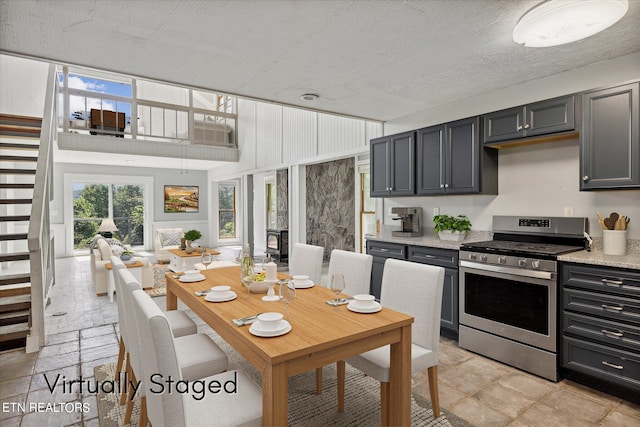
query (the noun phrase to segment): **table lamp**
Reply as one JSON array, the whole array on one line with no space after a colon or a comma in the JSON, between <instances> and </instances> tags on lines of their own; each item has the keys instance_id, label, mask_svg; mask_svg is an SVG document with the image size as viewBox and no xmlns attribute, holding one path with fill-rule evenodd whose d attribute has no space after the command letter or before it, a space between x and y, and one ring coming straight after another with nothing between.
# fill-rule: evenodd
<instances>
[{"instance_id":1,"label":"table lamp","mask_svg":"<svg viewBox=\"0 0 640 427\"><path fill-rule=\"evenodd\" d=\"M118 231L118 229L115 224L111 218L104 218L101 223L97 231L101 234L106 238L112 238L113 236L113 231Z\"/></svg>"}]
</instances>

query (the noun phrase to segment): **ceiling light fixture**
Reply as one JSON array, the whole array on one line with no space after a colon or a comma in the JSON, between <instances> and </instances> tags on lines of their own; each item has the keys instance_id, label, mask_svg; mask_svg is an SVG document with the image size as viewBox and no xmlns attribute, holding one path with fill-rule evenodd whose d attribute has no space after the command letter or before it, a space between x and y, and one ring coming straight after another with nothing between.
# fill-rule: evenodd
<instances>
[{"instance_id":1,"label":"ceiling light fixture","mask_svg":"<svg viewBox=\"0 0 640 427\"><path fill-rule=\"evenodd\" d=\"M518 22L513 31L513 41L528 47L545 47L561 45L583 39L604 30L618 21L625 15L628 9L628 0L547 0L527 12Z\"/></svg>"},{"instance_id":2,"label":"ceiling light fixture","mask_svg":"<svg viewBox=\"0 0 640 427\"><path fill-rule=\"evenodd\" d=\"M300 100L301 99L305 101L314 101L318 99L319 97L319 95L312 93L308 93L300 96Z\"/></svg>"}]
</instances>

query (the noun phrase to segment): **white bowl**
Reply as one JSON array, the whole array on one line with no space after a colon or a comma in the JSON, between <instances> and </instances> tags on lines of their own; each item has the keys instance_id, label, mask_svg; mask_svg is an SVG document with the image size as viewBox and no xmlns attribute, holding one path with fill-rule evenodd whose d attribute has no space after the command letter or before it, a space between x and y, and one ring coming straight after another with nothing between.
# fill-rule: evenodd
<instances>
[{"instance_id":1,"label":"white bowl","mask_svg":"<svg viewBox=\"0 0 640 427\"><path fill-rule=\"evenodd\" d=\"M267 280L259 281L247 281L248 277L245 277L244 281L248 284L248 288L251 293L265 293L267 292L270 285L273 284L273 281L265 281Z\"/></svg>"},{"instance_id":2,"label":"white bowl","mask_svg":"<svg viewBox=\"0 0 640 427\"><path fill-rule=\"evenodd\" d=\"M219 285L221 286L215 286L211 288L211 295L218 298L224 297L228 295L230 291L231 287L229 286L223 285Z\"/></svg>"},{"instance_id":3,"label":"white bowl","mask_svg":"<svg viewBox=\"0 0 640 427\"><path fill-rule=\"evenodd\" d=\"M306 284L309 279L309 276L307 275L293 275L292 277L295 285L299 285L298 286Z\"/></svg>"},{"instance_id":4,"label":"white bowl","mask_svg":"<svg viewBox=\"0 0 640 427\"><path fill-rule=\"evenodd\" d=\"M273 331L281 329L283 325L283 316L281 313L273 312L266 312L258 315L257 320L259 321L259 325L260 329L267 331Z\"/></svg>"},{"instance_id":5,"label":"white bowl","mask_svg":"<svg viewBox=\"0 0 640 427\"><path fill-rule=\"evenodd\" d=\"M358 308L366 309L369 308L373 307L375 304L375 296L371 295L363 294L353 295L354 300L353 304Z\"/></svg>"}]
</instances>

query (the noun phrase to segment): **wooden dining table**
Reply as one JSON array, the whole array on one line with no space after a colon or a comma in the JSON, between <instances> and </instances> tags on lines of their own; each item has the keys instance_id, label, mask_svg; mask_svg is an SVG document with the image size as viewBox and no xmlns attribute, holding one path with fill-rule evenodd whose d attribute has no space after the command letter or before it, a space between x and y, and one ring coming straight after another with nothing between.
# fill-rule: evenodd
<instances>
[{"instance_id":1,"label":"wooden dining table","mask_svg":"<svg viewBox=\"0 0 640 427\"><path fill-rule=\"evenodd\" d=\"M271 302L263 301L261 297L266 294L249 294L241 282L239 266L202 271L205 280L183 284L173 273L167 273L167 310L177 309L178 298L205 322L262 374L262 386L263 426L286 426L288 414L288 377L312 370L385 345L390 345L390 388L386 402L380 402L389 408L389 425L406 426L411 424L411 331L413 317L384 307L377 313L363 314L350 311L346 305L334 307L325 302L336 297L331 290L317 285L307 289L296 289L296 299L289 304L289 322L292 327L291 331L281 336L264 338L252 335L249 331L249 326L236 327L231 320L266 312L276 312L285 313L285 305L282 301ZM212 303L194 293L219 285L228 285L238 296L233 301ZM287 279L286 275L278 273L280 279Z\"/></svg>"}]
</instances>

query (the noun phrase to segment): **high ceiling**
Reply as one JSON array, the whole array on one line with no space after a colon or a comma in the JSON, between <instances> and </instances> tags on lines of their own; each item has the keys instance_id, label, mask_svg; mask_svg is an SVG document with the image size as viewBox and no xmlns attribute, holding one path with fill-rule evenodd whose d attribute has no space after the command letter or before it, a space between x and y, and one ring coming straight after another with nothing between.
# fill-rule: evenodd
<instances>
[{"instance_id":1,"label":"high ceiling","mask_svg":"<svg viewBox=\"0 0 640 427\"><path fill-rule=\"evenodd\" d=\"M272 1L256 0L182 1L64 0L50 1L0 0L0 49L35 57L205 88L238 95L372 119L386 120L583 66L640 51L640 0L630 0L629 12L619 23L601 33L576 43L544 49L523 48L512 41L512 29L520 17L541 0L323 1ZM308 92L318 93L321 99L311 102L301 101L300 95Z\"/></svg>"}]
</instances>

